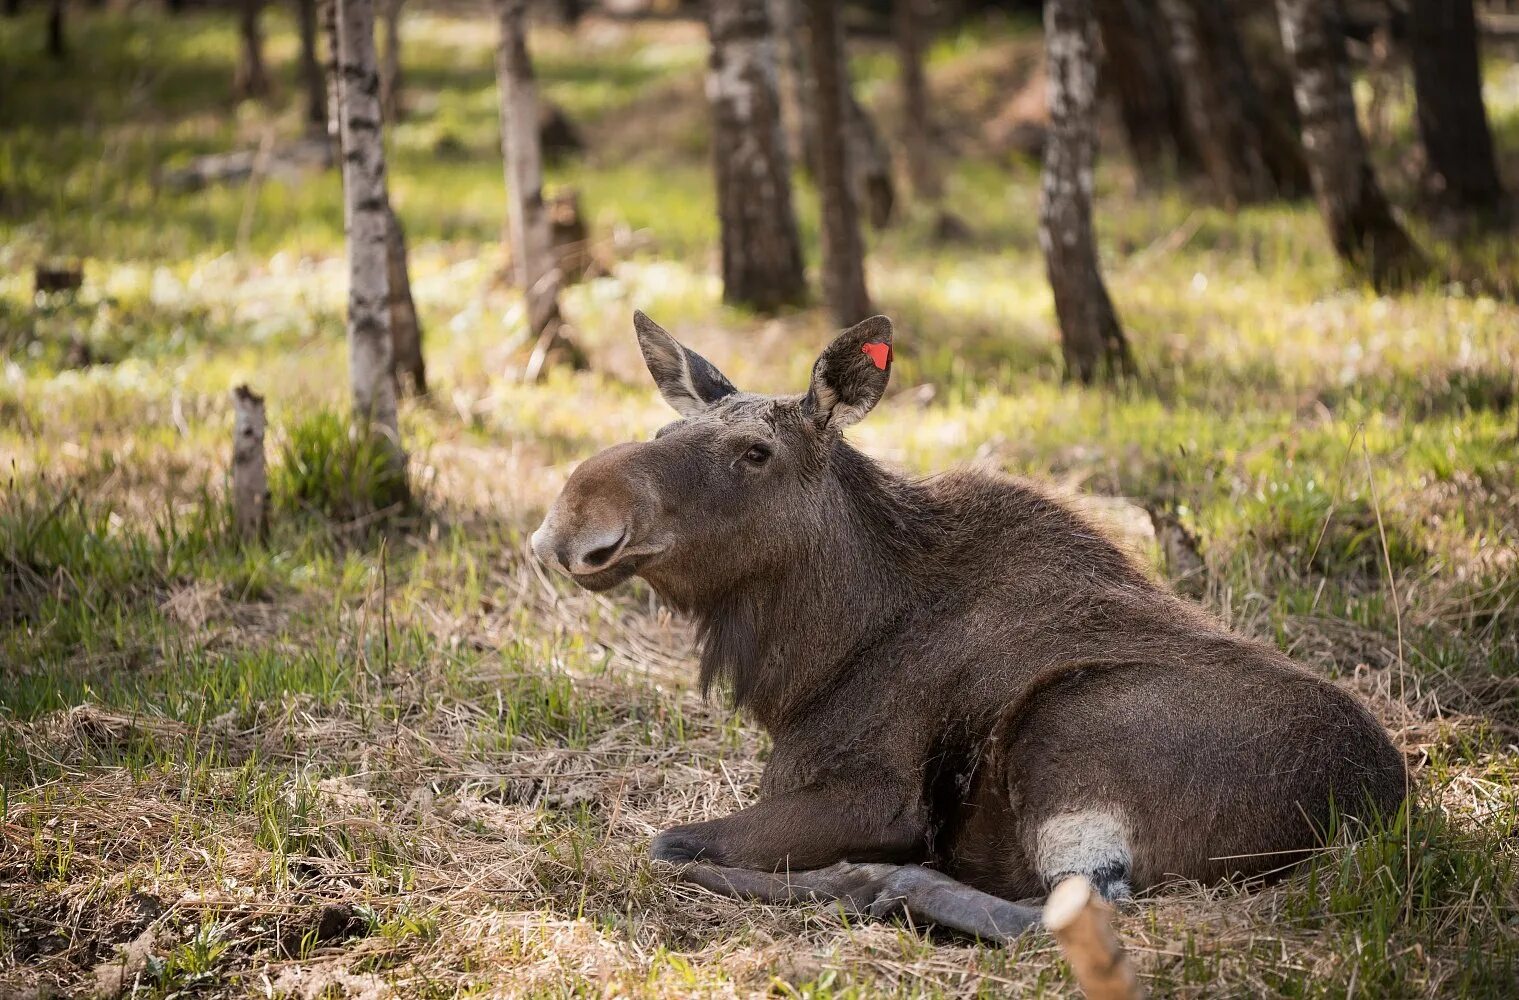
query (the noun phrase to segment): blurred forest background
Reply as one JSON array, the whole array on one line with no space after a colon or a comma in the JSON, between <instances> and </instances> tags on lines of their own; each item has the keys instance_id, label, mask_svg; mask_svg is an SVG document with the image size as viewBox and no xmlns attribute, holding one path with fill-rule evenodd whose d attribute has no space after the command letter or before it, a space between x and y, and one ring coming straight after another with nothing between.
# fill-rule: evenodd
<instances>
[{"instance_id":1,"label":"blurred forest background","mask_svg":"<svg viewBox=\"0 0 1519 1000\"><path fill-rule=\"evenodd\" d=\"M640 307L748 389L798 392L830 331L878 310L897 322L895 384L854 438L869 454L919 473L972 462L1049 481L1232 627L1268 639L1369 702L1414 766L1418 812L1363 842L1336 844L1272 886L1181 887L1120 918L1118 928L1154 995L1513 996L1519 987L1519 262L1512 195L1519 190L1519 6L1509 0L872 0L562 0L104 1L4 0L0 20L0 996L1065 995L1074 987L1047 937L993 949L895 924L851 925L830 909L746 907L664 879L643 857L654 831L752 802L766 746L743 719L693 693L693 636L640 585L594 596L544 574L525 540L577 460L668 421L637 354L630 313Z\"/></svg>"}]
</instances>

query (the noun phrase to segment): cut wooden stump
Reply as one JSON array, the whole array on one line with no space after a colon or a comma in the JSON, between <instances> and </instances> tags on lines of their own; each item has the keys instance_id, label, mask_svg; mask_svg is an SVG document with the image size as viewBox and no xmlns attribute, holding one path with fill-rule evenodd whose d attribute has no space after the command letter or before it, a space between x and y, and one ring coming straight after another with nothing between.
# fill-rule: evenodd
<instances>
[{"instance_id":1,"label":"cut wooden stump","mask_svg":"<svg viewBox=\"0 0 1519 1000\"><path fill-rule=\"evenodd\" d=\"M1085 878L1077 876L1062 881L1049 896L1043 914L1043 922L1057 940L1081 988L1089 1000L1140 1000L1143 996L1137 977L1111 926L1112 909Z\"/></svg>"},{"instance_id":2,"label":"cut wooden stump","mask_svg":"<svg viewBox=\"0 0 1519 1000\"><path fill-rule=\"evenodd\" d=\"M264 444L266 424L264 399L251 391L247 385L240 385L233 392L235 419L232 471L232 492L234 525L237 535L245 542L261 541L267 536L269 499Z\"/></svg>"}]
</instances>

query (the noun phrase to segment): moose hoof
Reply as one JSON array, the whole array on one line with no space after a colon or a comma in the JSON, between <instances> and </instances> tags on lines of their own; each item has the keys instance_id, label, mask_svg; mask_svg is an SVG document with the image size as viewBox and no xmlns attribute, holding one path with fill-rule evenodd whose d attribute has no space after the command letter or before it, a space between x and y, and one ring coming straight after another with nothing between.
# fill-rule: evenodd
<instances>
[{"instance_id":1,"label":"moose hoof","mask_svg":"<svg viewBox=\"0 0 1519 1000\"><path fill-rule=\"evenodd\" d=\"M709 847L687 831L677 828L659 833L651 843L650 855L653 860L667 862L677 865L687 865L699 860L711 862L718 861Z\"/></svg>"}]
</instances>

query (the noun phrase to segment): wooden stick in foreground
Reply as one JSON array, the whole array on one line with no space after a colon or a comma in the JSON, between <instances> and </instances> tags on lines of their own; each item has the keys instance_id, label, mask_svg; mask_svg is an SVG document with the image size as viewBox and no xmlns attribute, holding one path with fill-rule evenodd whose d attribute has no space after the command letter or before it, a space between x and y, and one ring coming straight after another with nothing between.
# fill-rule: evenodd
<instances>
[{"instance_id":1,"label":"wooden stick in foreground","mask_svg":"<svg viewBox=\"0 0 1519 1000\"><path fill-rule=\"evenodd\" d=\"M1134 971L1114 933L1110 921L1112 910L1085 878L1077 876L1062 881L1051 893L1044 908L1043 921L1058 942L1088 1000L1139 1000L1143 994Z\"/></svg>"},{"instance_id":2,"label":"wooden stick in foreground","mask_svg":"<svg viewBox=\"0 0 1519 1000\"><path fill-rule=\"evenodd\" d=\"M252 392L248 385L240 385L233 392L235 415L234 443L232 467L232 494L235 532L245 543L262 539L267 535L269 498L264 447L264 438L266 425L264 399Z\"/></svg>"}]
</instances>

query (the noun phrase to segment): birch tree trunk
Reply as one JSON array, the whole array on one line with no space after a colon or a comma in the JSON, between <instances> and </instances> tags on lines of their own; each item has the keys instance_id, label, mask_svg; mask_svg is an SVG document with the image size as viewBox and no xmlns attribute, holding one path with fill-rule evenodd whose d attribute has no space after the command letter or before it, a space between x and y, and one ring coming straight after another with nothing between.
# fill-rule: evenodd
<instances>
[{"instance_id":1,"label":"birch tree trunk","mask_svg":"<svg viewBox=\"0 0 1519 1000\"><path fill-rule=\"evenodd\" d=\"M391 335L389 273L387 243L391 222L388 199L374 38L374 0L337 0L339 107L349 271L348 334L355 424L389 443L389 456L397 473L404 469L405 458L400 445Z\"/></svg>"},{"instance_id":2,"label":"birch tree trunk","mask_svg":"<svg viewBox=\"0 0 1519 1000\"><path fill-rule=\"evenodd\" d=\"M380 73L382 110L386 121L392 123L399 121L403 114L400 22L401 16L402 0L381 0L384 32L384 44Z\"/></svg>"},{"instance_id":3,"label":"birch tree trunk","mask_svg":"<svg viewBox=\"0 0 1519 1000\"><path fill-rule=\"evenodd\" d=\"M1180 94L1180 87L1157 16L1142 0L1096 0L1093 9L1099 25L1104 60L1101 75L1117 103L1126 140L1142 182L1148 183L1168 169L1196 166L1197 151Z\"/></svg>"},{"instance_id":4,"label":"birch tree trunk","mask_svg":"<svg viewBox=\"0 0 1519 1000\"><path fill-rule=\"evenodd\" d=\"M1275 0L1285 48L1292 64L1295 97L1302 121L1304 148L1315 196L1336 251L1345 262L1368 277L1377 288L1399 287L1429 272L1429 265L1395 218L1375 178L1358 121L1338 18L1339 4L1333 0Z\"/></svg>"},{"instance_id":5,"label":"birch tree trunk","mask_svg":"<svg viewBox=\"0 0 1519 1000\"><path fill-rule=\"evenodd\" d=\"M234 91L239 98L259 98L267 95L269 91L269 80L263 59L262 36L259 22L264 0L241 0L239 14L240 55L234 82Z\"/></svg>"},{"instance_id":6,"label":"birch tree trunk","mask_svg":"<svg viewBox=\"0 0 1519 1000\"><path fill-rule=\"evenodd\" d=\"M1241 36L1242 15L1229 0L1190 0L1197 17L1203 43L1216 70L1214 74L1230 97L1226 106L1239 115L1241 130L1241 161L1266 197L1303 194L1309 189L1306 163L1301 146L1301 140L1290 115L1284 115L1268 101L1258 82Z\"/></svg>"},{"instance_id":7,"label":"birch tree trunk","mask_svg":"<svg viewBox=\"0 0 1519 1000\"><path fill-rule=\"evenodd\" d=\"M317 0L298 0L297 17L300 45L299 67L305 92L305 118L308 131L316 137L329 130L327 99L327 84L318 52Z\"/></svg>"},{"instance_id":8,"label":"birch tree trunk","mask_svg":"<svg viewBox=\"0 0 1519 1000\"><path fill-rule=\"evenodd\" d=\"M1412 0L1409 21L1418 128L1427 158L1427 180L1437 199L1460 208L1483 210L1498 209L1504 196L1495 161L1493 143L1483 99L1477 34L1472 0Z\"/></svg>"},{"instance_id":9,"label":"birch tree trunk","mask_svg":"<svg viewBox=\"0 0 1519 1000\"><path fill-rule=\"evenodd\" d=\"M1221 18L1212 6L1220 0L1160 0L1189 120L1206 169L1220 199L1228 206L1269 199L1276 191L1247 111L1253 84L1242 64L1237 37L1219 37L1233 30L1226 16Z\"/></svg>"},{"instance_id":10,"label":"birch tree trunk","mask_svg":"<svg viewBox=\"0 0 1519 1000\"><path fill-rule=\"evenodd\" d=\"M766 0L709 0L709 29L712 47L706 93L713 112L713 153L721 230L724 300L766 310L801 300L806 290L801 247L796 224L777 86L775 48Z\"/></svg>"},{"instance_id":11,"label":"birch tree trunk","mask_svg":"<svg viewBox=\"0 0 1519 1000\"><path fill-rule=\"evenodd\" d=\"M536 82L527 45L526 0L497 0L500 31L496 63L513 262L517 284L522 287L529 328L536 342L523 377L534 382L550 361L562 361L581 367L585 361L564 334L558 299L561 280L551 244L549 220L542 193L542 162L538 124L538 99Z\"/></svg>"},{"instance_id":12,"label":"birch tree trunk","mask_svg":"<svg viewBox=\"0 0 1519 1000\"><path fill-rule=\"evenodd\" d=\"M864 251L856 205L851 187L850 153L847 133L848 83L841 28L833 0L806 0L811 92L816 114L817 179L822 209L823 288L838 326L849 326L871 315L872 309L864 278Z\"/></svg>"},{"instance_id":13,"label":"birch tree trunk","mask_svg":"<svg viewBox=\"0 0 1519 1000\"><path fill-rule=\"evenodd\" d=\"M1133 368L1126 341L1099 270L1091 213L1096 136L1095 131L1097 71L1096 24L1091 0L1046 0L1044 17L1049 93L1050 126L1045 146L1040 211L1040 241L1045 257L1060 329L1062 352L1068 376L1089 384L1105 373L1111 376L1129 373Z\"/></svg>"},{"instance_id":14,"label":"birch tree trunk","mask_svg":"<svg viewBox=\"0 0 1519 1000\"><path fill-rule=\"evenodd\" d=\"M811 99L805 40L805 27L799 14L798 0L769 0L772 24L780 52L782 102L790 140L791 160L815 177L816 154L814 139L816 132L815 102Z\"/></svg>"},{"instance_id":15,"label":"birch tree trunk","mask_svg":"<svg viewBox=\"0 0 1519 1000\"><path fill-rule=\"evenodd\" d=\"M930 0L893 0L893 24L898 60L898 77L902 108L901 141L906 161L907 172L915 197L924 202L936 202L942 197L942 180L935 161L931 111L924 66L924 51L931 38Z\"/></svg>"},{"instance_id":16,"label":"birch tree trunk","mask_svg":"<svg viewBox=\"0 0 1519 1000\"><path fill-rule=\"evenodd\" d=\"M841 51L840 71L845 91L845 140L847 144L851 180L857 204L862 206L872 228L884 228L891 223L895 201L895 187L890 152L871 116L856 98L849 75L847 53Z\"/></svg>"},{"instance_id":17,"label":"birch tree trunk","mask_svg":"<svg viewBox=\"0 0 1519 1000\"><path fill-rule=\"evenodd\" d=\"M387 189L384 206L387 222L386 246L392 367L397 391L425 395L427 388L422 332L410 285L407 245L403 226L389 199ZM325 0L321 8L322 27L327 38L329 59L326 68L329 135L339 162L347 162L339 114L341 83L336 57L339 47L337 16L339 0Z\"/></svg>"}]
</instances>

